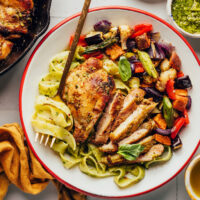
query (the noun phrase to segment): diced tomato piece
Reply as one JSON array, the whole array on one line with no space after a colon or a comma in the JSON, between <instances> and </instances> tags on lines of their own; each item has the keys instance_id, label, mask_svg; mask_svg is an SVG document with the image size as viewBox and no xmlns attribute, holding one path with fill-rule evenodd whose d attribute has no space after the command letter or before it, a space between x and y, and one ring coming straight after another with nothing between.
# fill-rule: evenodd
<instances>
[{"instance_id":1,"label":"diced tomato piece","mask_svg":"<svg viewBox=\"0 0 200 200\"><path fill-rule=\"evenodd\" d=\"M134 72L137 73L143 73L145 71L143 66L142 63L138 63L140 62L136 63L135 64L135 68Z\"/></svg>"},{"instance_id":2,"label":"diced tomato piece","mask_svg":"<svg viewBox=\"0 0 200 200\"><path fill-rule=\"evenodd\" d=\"M83 35L81 35L79 39L78 45L81 46L85 47L86 45L87 47L87 44L85 40L85 36ZM74 36L73 34L70 38L69 45L69 47L71 47L74 37Z\"/></svg>"}]
</instances>

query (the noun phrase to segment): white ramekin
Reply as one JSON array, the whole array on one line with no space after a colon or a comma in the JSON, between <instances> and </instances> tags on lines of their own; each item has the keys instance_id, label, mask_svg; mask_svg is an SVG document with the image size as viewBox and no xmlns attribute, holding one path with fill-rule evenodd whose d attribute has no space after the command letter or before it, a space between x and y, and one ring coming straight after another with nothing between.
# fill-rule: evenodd
<instances>
[{"instance_id":1,"label":"white ramekin","mask_svg":"<svg viewBox=\"0 0 200 200\"><path fill-rule=\"evenodd\" d=\"M175 21L173 18L172 13L172 8L171 10L173 0L168 0L167 3L167 13L171 24L177 29L184 35L191 38L200 38L200 34L194 34L187 32L180 27Z\"/></svg>"},{"instance_id":2,"label":"white ramekin","mask_svg":"<svg viewBox=\"0 0 200 200\"><path fill-rule=\"evenodd\" d=\"M194 158L187 168L185 174L185 186L187 191L189 195L192 200L200 200L200 196L199 198L194 192L191 186L190 179L191 173L194 167L194 165L195 167L197 163L200 162L200 154Z\"/></svg>"}]
</instances>

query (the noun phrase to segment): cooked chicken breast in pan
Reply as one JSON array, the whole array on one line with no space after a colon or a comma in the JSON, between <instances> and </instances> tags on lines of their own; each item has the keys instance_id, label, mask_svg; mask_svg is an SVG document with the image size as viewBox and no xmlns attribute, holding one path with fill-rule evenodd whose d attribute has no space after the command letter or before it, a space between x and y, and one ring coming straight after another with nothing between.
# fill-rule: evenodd
<instances>
[{"instance_id":1,"label":"cooked chicken breast in pan","mask_svg":"<svg viewBox=\"0 0 200 200\"><path fill-rule=\"evenodd\" d=\"M0 36L0 60L6 59L8 55L9 55L12 50L13 44L12 42L7 40L1 35Z\"/></svg>"}]
</instances>

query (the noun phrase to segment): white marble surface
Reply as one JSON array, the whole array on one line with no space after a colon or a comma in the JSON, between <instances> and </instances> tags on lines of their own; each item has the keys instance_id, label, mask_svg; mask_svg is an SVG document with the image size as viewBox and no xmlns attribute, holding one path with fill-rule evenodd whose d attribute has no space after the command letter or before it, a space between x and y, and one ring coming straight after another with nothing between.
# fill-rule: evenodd
<instances>
[{"instance_id":1,"label":"white marble surface","mask_svg":"<svg viewBox=\"0 0 200 200\"><path fill-rule=\"evenodd\" d=\"M20 123L19 117L18 106L18 98L20 83L23 71L33 48L28 55L23 59L13 68L8 72L0 77L0 125L7 123L18 122ZM190 199L185 190L184 183L184 169L178 176L169 183L153 192L144 195L139 197L131 198L134 200L188 200ZM91 7L103 6L108 5L118 5L129 6L139 8L153 13L157 15L166 20L167 20L166 10L165 8L166 4L166 0L92 0L92 4ZM81 10L81 6L84 0L52 0L51 15L51 19L50 28L52 27L63 19ZM10 185L9 191L5 199L8 200L34 200L38 199L47 200L53 200L57 199L57 194L56 190L51 183L44 192L36 196L24 194L15 187ZM200 39L188 39L188 40L200 58ZM89 198L94 200L95 198ZM200 153L200 150L197 151Z\"/></svg>"}]
</instances>

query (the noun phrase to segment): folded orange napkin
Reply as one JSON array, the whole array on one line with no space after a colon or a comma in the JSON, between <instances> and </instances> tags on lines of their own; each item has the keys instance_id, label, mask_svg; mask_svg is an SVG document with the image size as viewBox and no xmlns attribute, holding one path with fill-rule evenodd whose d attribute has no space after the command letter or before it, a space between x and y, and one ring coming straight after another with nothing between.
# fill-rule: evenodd
<instances>
[{"instance_id":1,"label":"folded orange napkin","mask_svg":"<svg viewBox=\"0 0 200 200\"><path fill-rule=\"evenodd\" d=\"M14 184L23 191L27 193L33 194L37 194L44 190L48 184L50 180L53 180L53 177L44 170L44 169L35 157L28 146L24 140L24 135L22 130L16 122L12 124L7 124L0 127L0 200L2 200L6 194L10 183ZM77 199L85 200L86 196L68 189L66 187L54 180L54 182L58 190L59 194L58 199L62 200Z\"/></svg>"}]
</instances>

